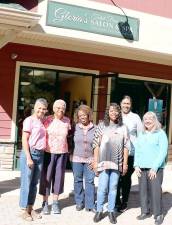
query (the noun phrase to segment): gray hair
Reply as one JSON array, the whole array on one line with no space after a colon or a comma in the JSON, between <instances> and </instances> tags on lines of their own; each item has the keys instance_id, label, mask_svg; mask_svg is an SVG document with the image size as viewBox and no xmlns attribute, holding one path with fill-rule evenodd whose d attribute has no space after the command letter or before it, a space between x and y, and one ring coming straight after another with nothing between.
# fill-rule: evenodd
<instances>
[{"instance_id":1,"label":"gray hair","mask_svg":"<svg viewBox=\"0 0 172 225\"><path fill-rule=\"evenodd\" d=\"M59 99L55 101L53 105L53 109L54 111L54 107L57 105L63 105L66 110L66 102L64 101L65 100Z\"/></svg>"},{"instance_id":2,"label":"gray hair","mask_svg":"<svg viewBox=\"0 0 172 225\"><path fill-rule=\"evenodd\" d=\"M47 108L48 107L48 103L46 99L42 98L38 98L35 102L34 107L35 110L36 105L39 103L43 105Z\"/></svg>"},{"instance_id":3,"label":"gray hair","mask_svg":"<svg viewBox=\"0 0 172 225\"><path fill-rule=\"evenodd\" d=\"M157 116L154 112L150 111L149 111L145 113L143 117L143 129L145 132L146 128L144 124L144 119L147 117L151 117L154 122L154 126L152 132L158 130L162 128L160 127L162 127L160 122L158 120Z\"/></svg>"}]
</instances>

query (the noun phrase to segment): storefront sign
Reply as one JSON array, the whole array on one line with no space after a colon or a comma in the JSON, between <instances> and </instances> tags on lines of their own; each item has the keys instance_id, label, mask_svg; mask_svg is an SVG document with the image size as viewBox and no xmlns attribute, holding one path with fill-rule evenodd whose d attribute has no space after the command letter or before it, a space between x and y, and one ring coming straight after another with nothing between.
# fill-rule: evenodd
<instances>
[{"instance_id":1,"label":"storefront sign","mask_svg":"<svg viewBox=\"0 0 172 225\"><path fill-rule=\"evenodd\" d=\"M138 41L139 37L139 21L137 18L133 18L122 15L107 12L88 8L78 6L74 5L66 4L53 1L48 1L47 18L46 25L63 28L83 31L110 36L128 39L130 40L134 40Z\"/></svg>"}]
</instances>

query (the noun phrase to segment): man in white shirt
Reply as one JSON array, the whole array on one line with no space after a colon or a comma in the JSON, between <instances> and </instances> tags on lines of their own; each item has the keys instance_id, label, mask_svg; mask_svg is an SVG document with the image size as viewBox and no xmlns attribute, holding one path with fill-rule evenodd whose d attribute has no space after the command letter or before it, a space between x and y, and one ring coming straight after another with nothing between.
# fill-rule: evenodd
<instances>
[{"instance_id":1,"label":"man in white shirt","mask_svg":"<svg viewBox=\"0 0 172 225\"><path fill-rule=\"evenodd\" d=\"M134 113L131 111L132 105L132 100L130 96L124 96L122 100L121 101L121 107L123 123L127 126L129 133L130 140L131 146L129 150L128 165L128 170L124 177L121 175L119 180L118 189L117 193L116 204L118 211L123 212L127 209L127 205L130 191L131 187L131 178L132 174L134 171L133 162L134 164L134 149L133 142L137 137L140 131L141 133L142 129L142 123L140 118L138 114Z\"/></svg>"}]
</instances>

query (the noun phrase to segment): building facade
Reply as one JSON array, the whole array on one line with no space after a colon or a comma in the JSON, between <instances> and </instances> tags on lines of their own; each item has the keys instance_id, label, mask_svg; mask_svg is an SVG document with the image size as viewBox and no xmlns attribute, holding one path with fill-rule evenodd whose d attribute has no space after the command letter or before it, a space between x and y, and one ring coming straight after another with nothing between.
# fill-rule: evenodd
<instances>
[{"instance_id":1,"label":"building facade","mask_svg":"<svg viewBox=\"0 0 172 225\"><path fill-rule=\"evenodd\" d=\"M93 108L95 122L102 118L106 107L110 102L119 102L123 95L130 95L133 99L133 110L141 116L148 110L154 110L168 135L169 145L169 153L168 162L171 163L172 121L170 116L172 112L171 106L172 96L172 15L170 11L171 1L156 0L156 6L153 1L148 0L142 1L135 0L131 1L123 0L114 1L114 5L111 0L45 0L19 1L1 1L0 6L0 87L1 92L0 99L0 169L14 169L18 167L18 161L21 149L21 132L23 119L31 113L35 99L39 97L45 97L49 103L49 113L53 102L56 98L63 98L67 103L67 114L72 120L77 106L82 103L86 103Z\"/></svg>"}]
</instances>

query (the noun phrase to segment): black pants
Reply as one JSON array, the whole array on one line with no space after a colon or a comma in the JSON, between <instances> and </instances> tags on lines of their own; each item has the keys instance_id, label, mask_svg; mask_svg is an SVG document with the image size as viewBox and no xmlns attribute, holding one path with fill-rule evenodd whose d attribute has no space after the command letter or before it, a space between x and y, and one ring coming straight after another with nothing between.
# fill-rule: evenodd
<instances>
[{"instance_id":1,"label":"black pants","mask_svg":"<svg viewBox=\"0 0 172 225\"><path fill-rule=\"evenodd\" d=\"M124 177L123 175L122 177L122 175L120 176L117 190L116 205L120 205L122 200L122 203L127 203L128 201L130 191L131 187L131 177L134 171L133 165L134 163L134 156L129 156L128 159L128 170ZM120 198L121 194L122 195L122 199L121 199Z\"/></svg>"},{"instance_id":2,"label":"black pants","mask_svg":"<svg viewBox=\"0 0 172 225\"><path fill-rule=\"evenodd\" d=\"M162 213L162 189L161 187L163 179L163 169L159 169L157 172L156 176L157 177L152 180L148 177L149 171L149 169L142 169L141 176L139 179L139 191L140 197L141 213L149 213L150 211L151 210L155 218L159 215L163 214Z\"/></svg>"}]
</instances>

